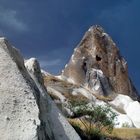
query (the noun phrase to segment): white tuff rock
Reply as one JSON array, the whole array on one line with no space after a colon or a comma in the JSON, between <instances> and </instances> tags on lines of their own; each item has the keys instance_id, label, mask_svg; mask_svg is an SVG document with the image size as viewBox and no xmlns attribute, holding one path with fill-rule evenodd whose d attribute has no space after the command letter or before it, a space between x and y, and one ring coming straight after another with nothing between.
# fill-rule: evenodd
<instances>
[{"instance_id":1,"label":"white tuff rock","mask_svg":"<svg viewBox=\"0 0 140 140\"><path fill-rule=\"evenodd\" d=\"M8 41L4 38L0 38L0 139L3 140L80 140L80 138L72 127L63 116L59 110L47 94L47 92L44 86L43 80L40 68L37 59L33 58L26 62L27 70L24 65L24 61L18 50L12 47Z\"/></svg>"},{"instance_id":2,"label":"white tuff rock","mask_svg":"<svg viewBox=\"0 0 140 140\"><path fill-rule=\"evenodd\" d=\"M130 118L136 128L140 128L140 116L139 118L140 114L140 103L137 101L132 100L129 96L123 95L118 95L114 100L110 102L110 106L111 105L114 107L118 110L122 110L127 116L128 118L129 116L129 120Z\"/></svg>"},{"instance_id":3,"label":"white tuff rock","mask_svg":"<svg viewBox=\"0 0 140 140\"><path fill-rule=\"evenodd\" d=\"M42 98L41 102L40 103L42 115L42 119L47 120L48 120L49 124L50 124L51 130L52 131L54 135L54 139L57 140L80 140L80 138L76 132L73 128L64 117L61 113L57 107L51 99L47 93L46 89L43 82L43 77L42 77L39 64L35 58L32 58L27 61L26 61L25 65L31 76L32 77L41 93L40 98ZM61 100L65 100L65 98L57 91L56 91L59 97L60 95ZM55 92L55 90L53 89L49 89L53 92Z\"/></svg>"},{"instance_id":4,"label":"white tuff rock","mask_svg":"<svg viewBox=\"0 0 140 140\"><path fill-rule=\"evenodd\" d=\"M0 40L0 139L3 140L37 140L38 138L38 131L37 133L38 128L41 124L39 117L40 112L35 98L36 94L37 94L33 87L30 86L30 80L28 81L30 78L24 66L24 63L22 58L18 51L14 48L11 47L11 46L6 39L2 38Z\"/></svg>"}]
</instances>

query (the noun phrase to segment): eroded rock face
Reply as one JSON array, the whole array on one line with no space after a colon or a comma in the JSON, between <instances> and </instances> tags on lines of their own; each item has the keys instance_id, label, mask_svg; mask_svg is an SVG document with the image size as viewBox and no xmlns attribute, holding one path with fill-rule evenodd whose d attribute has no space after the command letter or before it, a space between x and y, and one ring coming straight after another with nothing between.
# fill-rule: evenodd
<instances>
[{"instance_id":1,"label":"eroded rock face","mask_svg":"<svg viewBox=\"0 0 140 140\"><path fill-rule=\"evenodd\" d=\"M99 92L100 95L102 89L104 93L101 93L107 95L113 92L117 93L122 94L128 95L132 97L137 97L137 93L129 78L128 73L128 68L127 63L124 58L120 55L119 49L117 48L115 43L114 43L109 35L105 33L103 29L99 26L93 26L87 31L82 40L79 44L74 50L74 52L68 64L65 68L62 73L62 75L68 78L71 78L71 82L72 81L78 84L85 85L85 84L89 86L91 90L98 86L94 87L95 81L96 80L98 84L95 85L100 85L101 90ZM92 76L89 76L93 68L101 72L97 74L94 69L93 76L95 78L92 78ZM102 73L103 73L104 77L105 77L103 81L98 77L100 77L100 73ZM109 86L109 89L103 87L104 83L108 88ZM95 79L93 81L92 83L87 81L91 81L91 79Z\"/></svg>"},{"instance_id":2,"label":"eroded rock face","mask_svg":"<svg viewBox=\"0 0 140 140\"><path fill-rule=\"evenodd\" d=\"M25 61L25 65L28 71L32 78L35 82L40 92L40 96L39 103L40 109L41 115L40 113L40 118L44 123L48 122L49 123L49 127L45 130L47 131L51 130L53 133L54 138L50 139L53 140L80 140L80 138L76 132L73 128L68 122L54 103L49 96L48 97L47 91L44 85L43 79L40 68L38 61L34 58L28 59L30 60Z\"/></svg>"},{"instance_id":3,"label":"eroded rock face","mask_svg":"<svg viewBox=\"0 0 140 140\"><path fill-rule=\"evenodd\" d=\"M27 79L29 79L28 74L24 66L24 62L18 51L10 46L8 42L8 41L3 38L0 38L0 139L5 140L15 140L22 139L27 140L29 139L34 140L32 139L37 140L38 138L37 132L38 128L38 127L41 123L41 122L38 116L39 116L39 111L37 103L34 95L38 96L37 95L34 89L29 85L30 81L27 84Z\"/></svg>"},{"instance_id":4,"label":"eroded rock face","mask_svg":"<svg viewBox=\"0 0 140 140\"><path fill-rule=\"evenodd\" d=\"M102 71L98 69L90 68L92 69L90 69L86 72L86 76L85 87L87 84L87 87L91 89L95 94L102 95L108 95L111 91L111 89L107 79L104 75Z\"/></svg>"},{"instance_id":5,"label":"eroded rock face","mask_svg":"<svg viewBox=\"0 0 140 140\"><path fill-rule=\"evenodd\" d=\"M24 61L18 50L12 47L9 43L5 38L0 38L0 139L3 140L80 140L80 138L72 127L63 116L59 110L47 94L44 84L40 69L39 64L36 59L29 59L24 66Z\"/></svg>"}]
</instances>

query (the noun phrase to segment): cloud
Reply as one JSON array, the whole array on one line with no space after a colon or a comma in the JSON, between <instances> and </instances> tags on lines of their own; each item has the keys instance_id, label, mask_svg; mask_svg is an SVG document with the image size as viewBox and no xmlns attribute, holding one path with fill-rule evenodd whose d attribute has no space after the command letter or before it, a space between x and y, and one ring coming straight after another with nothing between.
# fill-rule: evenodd
<instances>
[{"instance_id":1,"label":"cloud","mask_svg":"<svg viewBox=\"0 0 140 140\"><path fill-rule=\"evenodd\" d=\"M45 68L52 67L60 65L62 61L60 60L62 59L53 59L51 60L39 60L41 67Z\"/></svg>"},{"instance_id":2,"label":"cloud","mask_svg":"<svg viewBox=\"0 0 140 140\"><path fill-rule=\"evenodd\" d=\"M21 20L18 18L18 13L16 10L6 9L2 8L4 7L0 7L0 26L14 30L20 32L27 31L28 29L27 25Z\"/></svg>"},{"instance_id":3,"label":"cloud","mask_svg":"<svg viewBox=\"0 0 140 140\"><path fill-rule=\"evenodd\" d=\"M61 66L63 63L61 59L53 59L47 60L43 59L45 60L41 59L42 60L38 59L40 64L41 69L42 69L52 74L57 74L61 72L60 68L63 66ZM59 72L58 70L59 68Z\"/></svg>"}]
</instances>

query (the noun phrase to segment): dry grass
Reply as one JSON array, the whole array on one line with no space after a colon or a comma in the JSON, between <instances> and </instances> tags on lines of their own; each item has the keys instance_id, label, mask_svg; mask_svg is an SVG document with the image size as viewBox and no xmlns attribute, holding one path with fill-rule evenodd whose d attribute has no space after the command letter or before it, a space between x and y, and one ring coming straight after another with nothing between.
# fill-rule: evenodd
<instances>
[{"instance_id":1,"label":"dry grass","mask_svg":"<svg viewBox=\"0 0 140 140\"><path fill-rule=\"evenodd\" d=\"M55 77L56 76L47 75L49 76L44 76L44 81L46 84L53 83L61 81L61 80Z\"/></svg>"},{"instance_id":2,"label":"dry grass","mask_svg":"<svg viewBox=\"0 0 140 140\"><path fill-rule=\"evenodd\" d=\"M90 99L88 99L84 96L81 94L76 95L68 94L62 94L70 101L77 102L81 102L86 101L88 104L89 100Z\"/></svg>"},{"instance_id":3,"label":"dry grass","mask_svg":"<svg viewBox=\"0 0 140 140\"><path fill-rule=\"evenodd\" d=\"M79 87L79 85L73 84L66 81L58 78L54 76L52 76L48 75L50 76L45 76L44 78L44 82L46 86L51 85L60 85L60 86L65 88L74 87Z\"/></svg>"},{"instance_id":4,"label":"dry grass","mask_svg":"<svg viewBox=\"0 0 140 140\"><path fill-rule=\"evenodd\" d=\"M73 95L69 93L64 92L66 93L61 92L61 94L65 97L67 97L65 98L72 102L87 102L88 104L89 101L86 97L80 94L76 95ZM60 100L58 96L52 92L50 92L48 91L49 94L53 100Z\"/></svg>"},{"instance_id":5,"label":"dry grass","mask_svg":"<svg viewBox=\"0 0 140 140\"><path fill-rule=\"evenodd\" d=\"M105 102L111 101L114 100L110 97L106 96L101 96L94 94L94 95L97 99Z\"/></svg>"},{"instance_id":6,"label":"dry grass","mask_svg":"<svg viewBox=\"0 0 140 140\"><path fill-rule=\"evenodd\" d=\"M112 134L105 133L103 130L103 132L105 135L114 140L140 140L140 129L132 128L114 128ZM81 127L80 128L85 134L86 129L85 125L78 119L68 119L69 123L73 126ZM86 121L83 122L85 123L88 128L90 125L87 121ZM94 127L96 126L92 125L92 129L96 128Z\"/></svg>"},{"instance_id":7,"label":"dry grass","mask_svg":"<svg viewBox=\"0 0 140 140\"><path fill-rule=\"evenodd\" d=\"M44 82L46 86L59 86L65 89L69 89L78 88L81 86L79 85L73 84L66 81L60 79L52 75L48 75L50 76L45 76L44 78ZM88 91L92 94L99 100L101 100L105 102L112 101L113 99L113 97L111 96L101 96L91 92L90 90L86 89Z\"/></svg>"},{"instance_id":8,"label":"dry grass","mask_svg":"<svg viewBox=\"0 0 140 140\"><path fill-rule=\"evenodd\" d=\"M99 140L102 136L106 136L105 135L110 138L110 137L112 138L111 136L107 136L110 134L106 135L106 134L105 131L106 133L106 128L102 129L103 130L99 132L95 125L90 123L84 119L68 119L69 123L74 127L77 132L82 138L82 139L86 140L97 139ZM120 139L116 139L114 140L118 140ZM108 139L111 140L113 139Z\"/></svg>"},{"instance_id":9,"label":"dry grass","mask_svg":"<svg viewBox=\"0 0 140 140\"><path fill-rule=\"evenodd\" d=\"M112 137L113 136L120 138L124 140L140 140L140 129L132 128L117 128L119 129L114 129L112 133Z\"/></svg>"},{"instance_id":10,"label":"dry grass","mask_svg":"<svg viewBox=\"0 0 140 140\"><path fill-rule=\"evenodd\" d=\"M94 129L97 127L93 124L89 123L90 122L84 119L80 119L76 118L77 119L68 119L69 123L73 126L75 126L75 125L80 127L82 131L83 130L85 132L88 130L86 129ZM105 133L105 129L106 128L102 129L102 133ZM90 128L90 127L91 127L92 128Z\"/></svg>"},{"instance_id":11,"label":"dry grass","mask_svg":"<svg viewBox=\"0 0 140 140\"><path fill-rule=\"evenodd\" d=\"M77 125L78 126L83 130L85 130L85 127L83 123L78 119L68 119L69 123L73 126ZM89 125L86 121L85 123L88 125Z\"/></svg>"}]
</instances>

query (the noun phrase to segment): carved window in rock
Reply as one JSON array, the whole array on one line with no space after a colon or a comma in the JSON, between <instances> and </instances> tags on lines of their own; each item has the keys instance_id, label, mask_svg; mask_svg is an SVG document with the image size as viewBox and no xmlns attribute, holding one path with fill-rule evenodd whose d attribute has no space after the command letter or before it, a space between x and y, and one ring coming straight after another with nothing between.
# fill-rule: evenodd
<instances>
[{"instance_id":1,"label":"carved window in rock","mask_svg":"<svg viewBox=\"0 0 140 140\"><path fill-rule=\"evenodd\" d=\"M85 74L86 74L87 70L87 61L85 59L83 62L82 68Z\"/></svg>"},{"instance_id":2,"label":"carved window in rock","mask_svg":"<svg viewBox=\"0 0 140 140\"><path fill-rule=\"evenodd\" d=\"M98 55L96 55L96 61L98 61L98 62L102 60L102 58Z\"/></svg>"}]
</instances>

